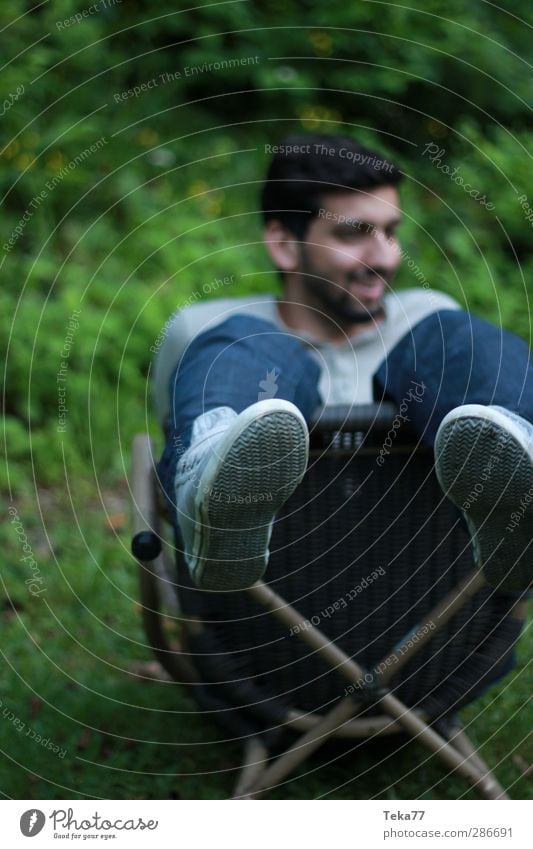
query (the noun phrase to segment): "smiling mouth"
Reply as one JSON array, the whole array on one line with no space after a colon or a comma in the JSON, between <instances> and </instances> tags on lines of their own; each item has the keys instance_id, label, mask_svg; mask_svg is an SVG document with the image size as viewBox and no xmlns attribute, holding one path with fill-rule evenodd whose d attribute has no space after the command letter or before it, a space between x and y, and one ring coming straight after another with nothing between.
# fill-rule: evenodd
<instances>
[{"instance_id":1,"label":"smiling mouth","mask_svg":"<svg viewBox=\"0 0 533 849\"><path fill-rule=\"evenodd\" d=\"M375 277L370 279L360 280L352 280L348 282L348 291L358 294L362 294L373 297L379 297L385 292L385 282L380 278Z\"/></svg>"}]
</instances>

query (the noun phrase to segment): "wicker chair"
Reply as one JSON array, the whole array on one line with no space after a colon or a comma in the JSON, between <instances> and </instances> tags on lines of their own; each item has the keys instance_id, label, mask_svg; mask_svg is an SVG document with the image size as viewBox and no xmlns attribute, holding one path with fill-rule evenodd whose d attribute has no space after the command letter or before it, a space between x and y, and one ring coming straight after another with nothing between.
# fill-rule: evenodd
<instances>
[{"instance_id":1,"label":"wicker chair","mask_svg":"<svg viewBox=\"0 0 533 849\"><path fill-rule=\"evenodd\" d=\"M276 785L330 737L359 738L407 732L468 779L485 799L508 798L465 734L455 713L509 668L513 648L523 624L526 604L492 592L472 563L470 540L455 509L443 496L434 475L432 454L405 425L394 429L396 411L389 403L355 408L323 408L312 423L309 468L303 481L277 517L271 545L271 556L265 579L243 592L211 593L194 589L175 540L162 548L163 507L155 475L152 446L146 434L135 437L133 448L134 539L131 548L140 565L142 607L146 632L158 660L226 730L245 741L243 765L234 798L257 798ZM184 634L181 652L170 646L162 625L163 612L179 619Z\"/></svg>"}]
</instances>

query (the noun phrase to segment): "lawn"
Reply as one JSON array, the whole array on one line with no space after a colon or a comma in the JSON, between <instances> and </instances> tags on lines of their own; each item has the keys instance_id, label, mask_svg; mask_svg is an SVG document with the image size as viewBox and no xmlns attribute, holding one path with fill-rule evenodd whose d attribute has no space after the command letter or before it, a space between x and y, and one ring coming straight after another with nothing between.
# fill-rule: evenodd
<instances>
[{"instance_id":1,"label":"lawn","mask_svg":"<svg viewBox=\"0 0 533 849\"><path fill-rule=\"evenodd\" d=\"M150 679L154 671L141 623L135 564L129 552L128 492L125 478L118 478L95 499L90 481L69 480L69 493L58 488L42 490L15 502L43 576L42 595L32 596L19 579L17 537L9 525L2 528L2 544L11 565L3 584L2 653L5 662L0 699L1 736L5 758L0 773L0 790L7 798L226 798L231 793L239 763L240 743L227 739L208 717L203 717L182 686ZM316 756L289 781L273 792L273 798L368 798L401 799L477 798L464 780L456 776L446 777L446 771L419 745L400 737L372 743L355 743L351 752L328 751ZM470 734L513 798L533 798L532 778L522 777L524 765L533 761L530 716L532 628L520 638L517 670L462 713Z\"/></svg>"}]
</instances>

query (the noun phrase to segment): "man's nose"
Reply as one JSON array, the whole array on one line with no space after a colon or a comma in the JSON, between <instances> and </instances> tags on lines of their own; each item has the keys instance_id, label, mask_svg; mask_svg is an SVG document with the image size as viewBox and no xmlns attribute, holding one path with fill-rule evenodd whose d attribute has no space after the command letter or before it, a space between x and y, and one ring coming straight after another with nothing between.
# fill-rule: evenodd
<instances>
[{"instance_id":1,"label":"man's nose","mask_svg":"<svg viewBox=\"0 0 533 849\"><path fill-rule=\"evenodd\" d=\"M400 261L401 256L398 244L395 239L388 239L385 234L378 231L367 240L364 260L369 267L379 266L387 270L394 270Z\"/></svg>"}]
</instances>

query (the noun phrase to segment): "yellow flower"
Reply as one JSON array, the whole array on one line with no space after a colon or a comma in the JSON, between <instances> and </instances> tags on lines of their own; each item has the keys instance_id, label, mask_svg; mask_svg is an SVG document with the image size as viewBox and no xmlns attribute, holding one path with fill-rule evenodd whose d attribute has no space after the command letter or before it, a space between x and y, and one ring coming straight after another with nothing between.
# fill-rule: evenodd
<instances>
[{"instance_id":1,"label":"yellow flower","mask_svg":"<svg viewBox=\"0 0 533 849\"><path fill-rule=\"evenodd\" d=\"M17 167L21 170L32 167L35 161L35 157L33 155L26 153L22 153L17 159L16 163Z\"/></svg>"},{"instance_id":2,"label":"yellow flower","mask_svg":"<svg viewBox=\"0 0 533 849\"><path fill-rule=\"evenodd\" d=\"M47 166L52 170L57 171L61 170L65 162L65 158L60 151L51 151L53 152L47 156L46 162Z\"/></svg>"},{"instance_id":3,"label":"yellow flower","mask_svg":"<svg viewBox=\"0 0 533 849\"><path fill-rule=\"evenodd\" d=\"M327 56L331 55L333 49L331 39L329 35L319 30L313 30L310 34L310 39L313 45L316 55Z\"/></svg>"},{"instance_id":4,"label":"yellow flower","mask_svg":"<svg viewBox=\"0 0 533 849\"><path fill-rule=\"evenodd\" d=\"M335 110L320 106L309 106L302 109L299 114L301 123L304 128L312 130L318 128L323 122L328 126L341 120L341 114Z\"/></svg>"},{"instance_id":5,"label":"yellow flower","mask_svg":"<svg viewBox=\"0 0 533 849\"><path fill-rule=\"evenodd\" d=\"M6 158L6 159L10 159L17 155L18 151L20 150L20 146L19 142L15 140L8 144L2 151L2 156Z\"/></svg>"},{"instance_id":6,"label":"yellow flower","mask_svg":"<svg viewBox=\"0 0 533 849\"><path fill-rule=\"evenodd\" d=\"M204 202L204 209L207 215L216 216L221 212L222 206L221 199L212 197Z\"/></svg>"},{"instance_id":7,"label":"yellow flower","mask_svg":"<svg viewBox=\"0 0 533 849\"><path fill-rule=\"evenodd\" d=\"M448 135L448 131L447 127L438 121L432 119L428 123L428 129L431 136L437 138L442 138Z\"/></svg>"},{"instance_id":8,"label":"yellow flower","mask_svg":"<svg viewBox=\"0 0 533 849\"><path fill-rule=\"evenodd\" d=\"M209 190L209 186L204 180L198 180L193 182L188 186L187 191L187 197L193 197L202 194Z\"/></svg>"},{"instance_id":9,"label":"yellow flower","mask_svg":"<svg viewBox=\"0 0 533 849\"><path fill-rule=\"evenodd\" d=\"M150 128L145 128L138 133L136 137L137 141L143 146L150 147L156 144L159 138L158 133L154 130Z\"/></svg>"}]
</instances>

